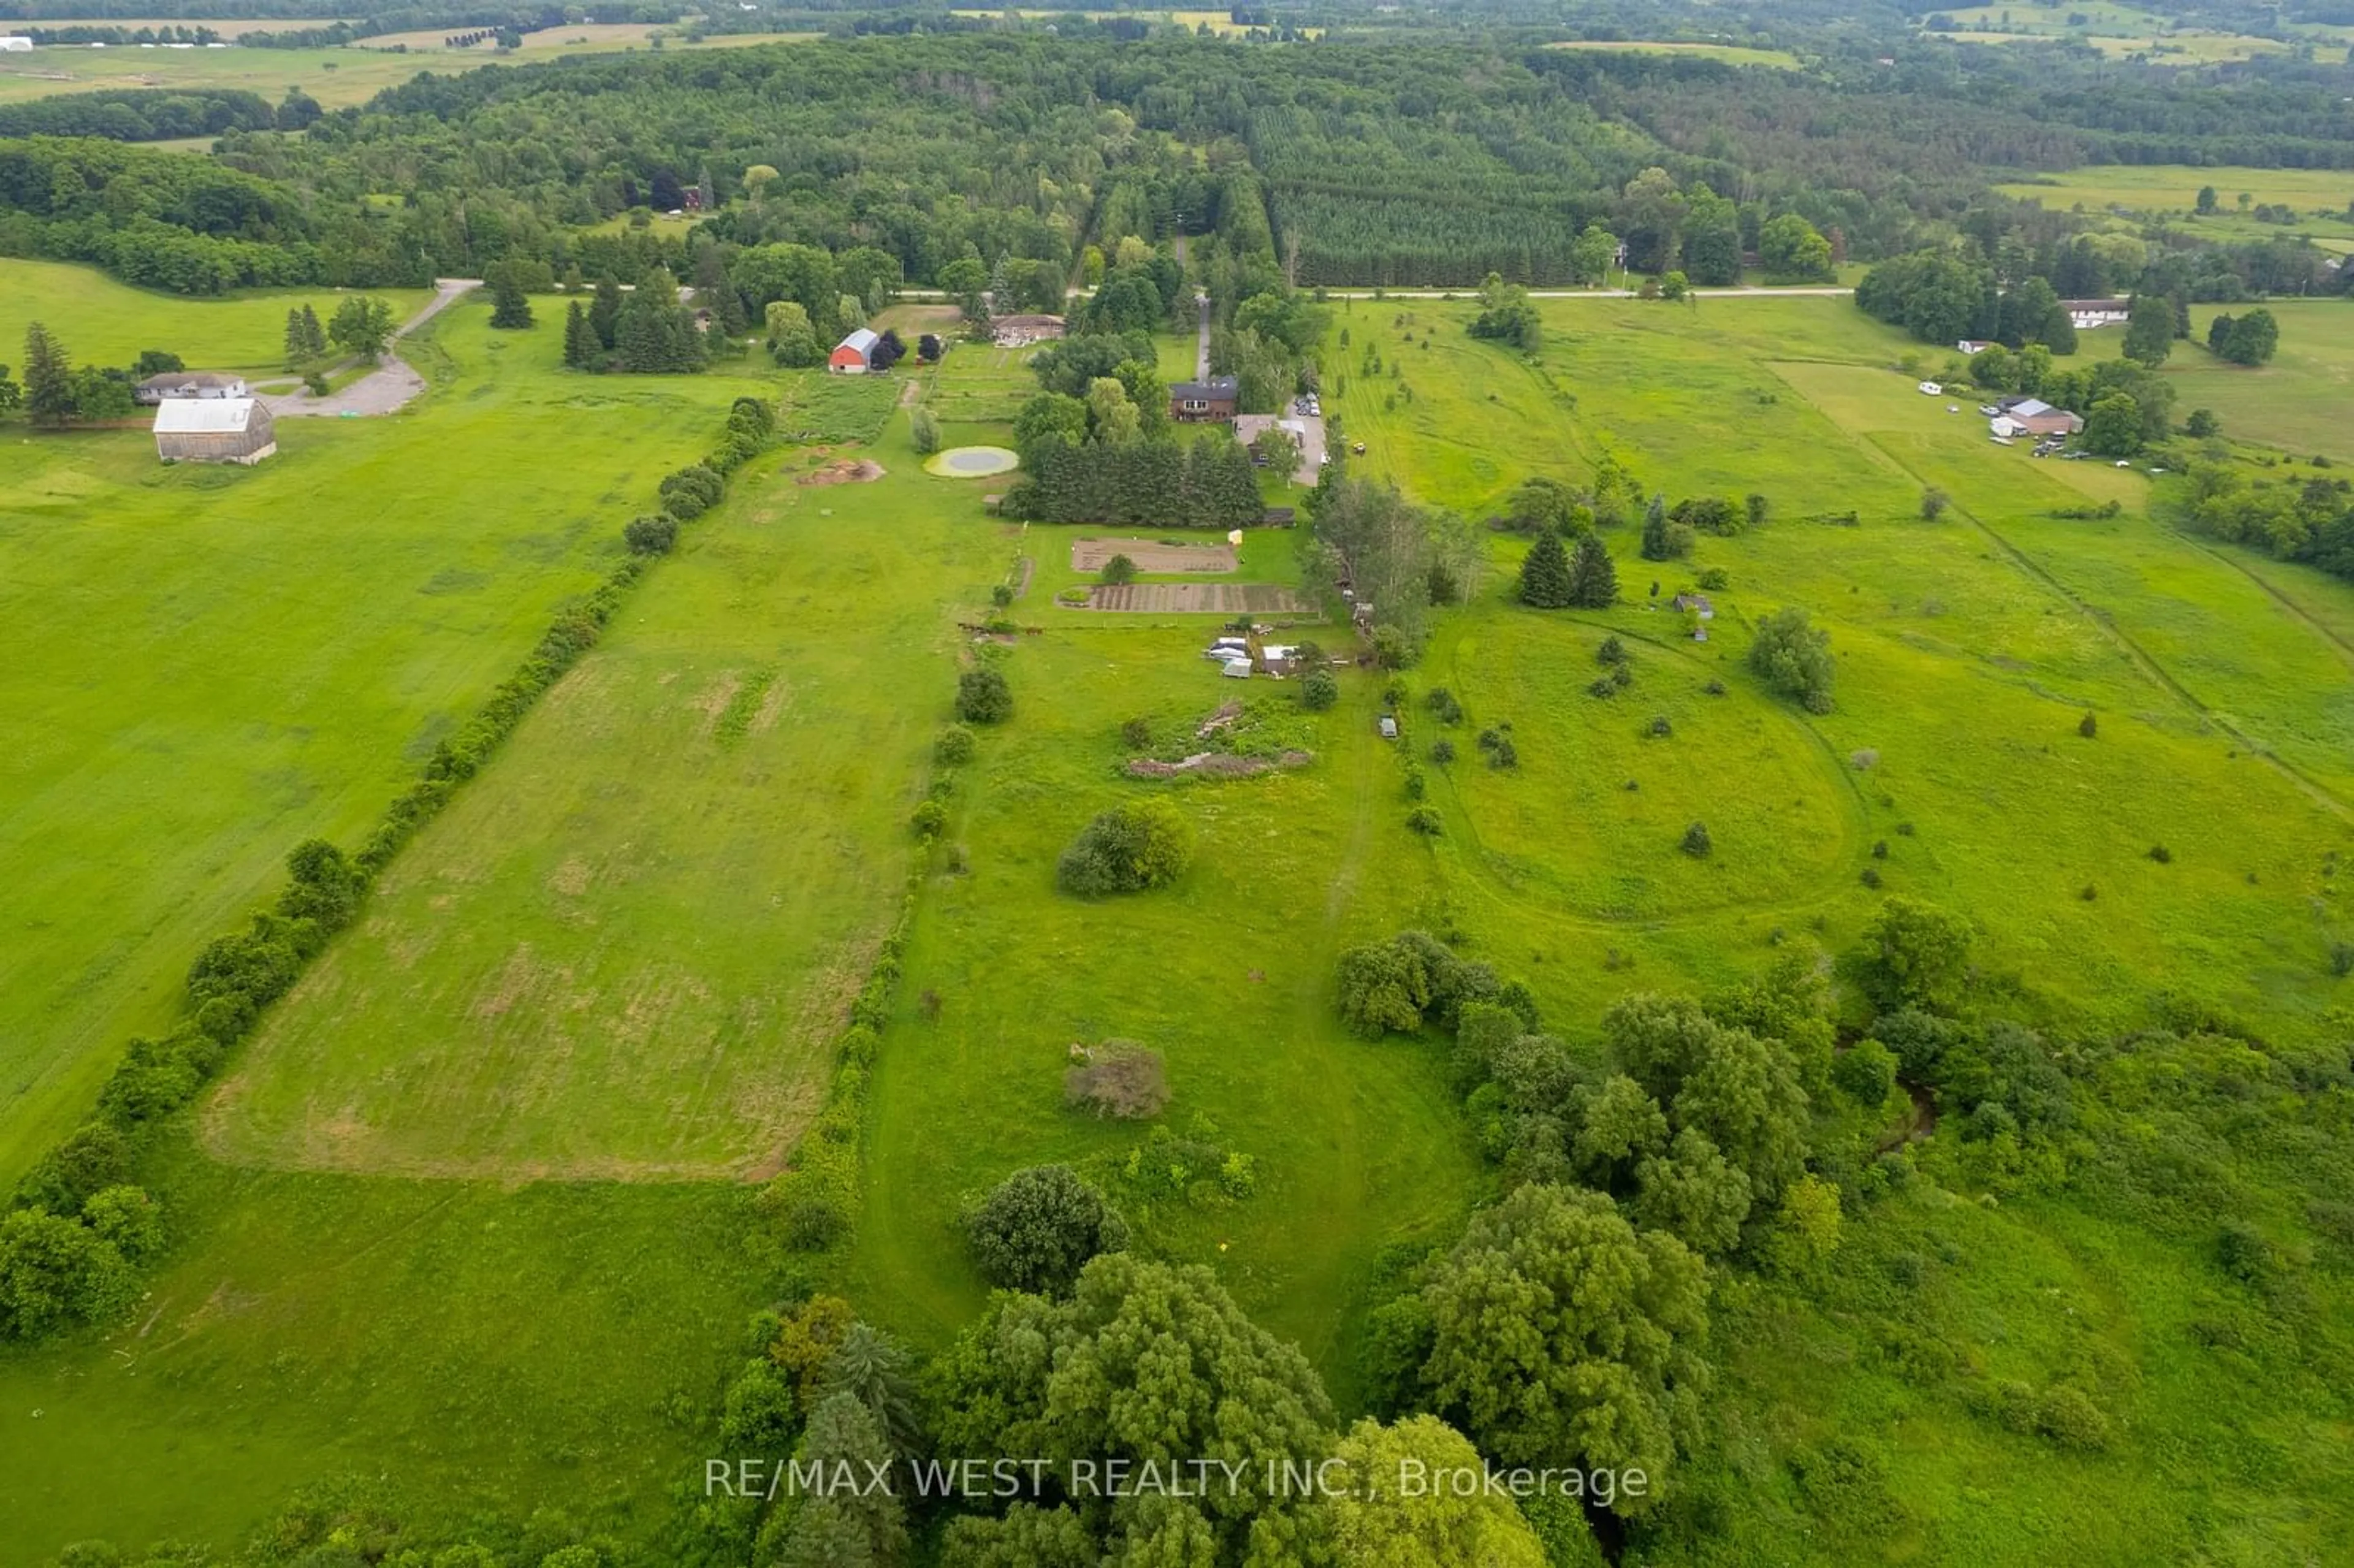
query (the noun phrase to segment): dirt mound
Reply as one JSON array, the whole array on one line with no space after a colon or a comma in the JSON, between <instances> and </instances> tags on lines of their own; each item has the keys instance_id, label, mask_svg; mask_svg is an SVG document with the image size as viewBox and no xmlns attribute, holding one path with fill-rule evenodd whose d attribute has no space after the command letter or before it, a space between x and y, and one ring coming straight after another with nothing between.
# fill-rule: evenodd
<instances>
[{"instance_id":1,"label":"dirt mound","mask_svg":"<svg viewBox=\"0 0 2354 1568\"><path fill-rule=\"evenodd\" d=\"M796 482L804 486L872 482L885 477L886 471L880 464L869 460L843 459L796 477Z\"/></svg>"}]
</instances>

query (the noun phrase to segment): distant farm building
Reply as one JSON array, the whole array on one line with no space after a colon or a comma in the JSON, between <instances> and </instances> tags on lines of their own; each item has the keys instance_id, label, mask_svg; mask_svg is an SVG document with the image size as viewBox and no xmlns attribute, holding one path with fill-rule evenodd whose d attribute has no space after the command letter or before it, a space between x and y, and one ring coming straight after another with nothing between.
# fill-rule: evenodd
<instances>
[{"instance_id":1,"label":"distant farm building","mask_svg":"<svg viewBox=\"0 0 2354 1568\"><path fill-rule=\"evenodd\" d=\"M168 398L158 405L154 430L159 457L166 461L255 464L275 454L274 424L269 409L251 397L225 398Z\"/></svg>"},{"instance_id":2,"label":"distant farm building","mask_svg":"<svg viewBox=\"0 0 2354 1568\"><path fill-rule=\"evenodd\" d=\"M2084 421L2077 415L2033 397L2007 397L1998 405L2000 410L1989 422L1993 435L2009 437L2020 435L2049 436L2070 436L2081 432Z\"/></svg>"},{"instance_id":3,"label":"distant farm building","mask_svg":"<svg viewBox=\"0 0 2354 1568\"><path fill-rule=\"evenodd\" d=\"M1675 595L1670 605L1676 611L1693 614L1701 620L1712 620L1714 612L1712 603L1705 595L1691 593Z\"/></svg>"},{"instance_id":4,"label":"distant farm building","mask_svg":"<svg viewBox=\"0 0 2354 1568\"><path fill-rule=\"evenodd\" d=\"M154 406L174 399L222 399L243 398L249 395L246 382L240 377L218 373L181 371L163 373L142 380L134 389L134 398L140 405Z\"/></svg>"},{"instance_id":5,"label":"distant farm building","mask_svg":"<svg viewBox=\"0 0 2354 1568\"><path fill-rule=\"evenodd\" d=\"M29 37L16 36L0 37L0 52L30 52L35 46Z\"/></svg>"},{"instance_id":6,"label":"distant farm building","mask_svg":"<svg viewBox=\"0 0 2354 1568\"><path fill-rule=\"evenodd\" d=\"M1066 334L1066 323L1063 317L1043 314L1012 314L991 318L991 326L992 340L997 346L1011 348L1023 347L1036 343L1062 339Z\"/></svg>"},{"instance_id":7,"label":"distant farm building","mask_svg":"<svg viewBox=\"0 0 2354 1568\"><path fill-rule=\"evenodd\" d=\"M1974 355L1994 345L1990 340L1966 339L1958 340L1956 346L1957 351L1966 355Z\"/></svg>"},{"instance_id":8,"label":"distant farm building","mask_svg":"<svg viewBox=\"0 0 2354 1568\"><path fill-rule=\"evenodd\" d=\"M1180 382L1170 387L1170 418L1178 422L1231 422L1236 416L1239 398L1238 380L1233 376L1214 376L1204 380Z\"/></svg>"},{"instance_id":9,"label":"distant farm building","mask_svg":"<svg viewBox=\"0 0 2354 1568\"><path fill-rule=\"evenodd\" d=\"M879 340L878 334L863 327L850 333L831 354L828 364L830 373L862 374L872 368L873 353Z\"/></svg>"},{"instance_id":10,"label":"distant farm building","mask_svg":"<svg viewBox=\"0 0 2354 1568\"><path fill-rule=\"evenodd\" d=\"M2076 330L2084 331L2126 323L2129 317L2128 302L2119 299L2062 301L2062 304L2066 309Z\"/></svg>"}]
</instances>

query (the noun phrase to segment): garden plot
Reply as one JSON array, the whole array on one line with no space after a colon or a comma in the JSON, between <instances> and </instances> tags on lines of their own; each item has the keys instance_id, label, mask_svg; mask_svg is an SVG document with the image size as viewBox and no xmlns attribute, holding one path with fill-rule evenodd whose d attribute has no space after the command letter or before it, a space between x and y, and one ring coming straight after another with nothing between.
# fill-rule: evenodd
<instances>
[{"instance_id":1,"label":"garden plot","mask_svg":"<svg viewBox=\"0 0 2354 1568\"><path fill-rule=\"evenodd\" d=\"M1225 544L1206 545L1114 537L1076 539L1071 546L1071 566L1076 572L1100 572L1114 558L1124 555L1140 573L1230 573L1238 569L1239 562L1235 547Z\"/></svg>"}]
</instances>

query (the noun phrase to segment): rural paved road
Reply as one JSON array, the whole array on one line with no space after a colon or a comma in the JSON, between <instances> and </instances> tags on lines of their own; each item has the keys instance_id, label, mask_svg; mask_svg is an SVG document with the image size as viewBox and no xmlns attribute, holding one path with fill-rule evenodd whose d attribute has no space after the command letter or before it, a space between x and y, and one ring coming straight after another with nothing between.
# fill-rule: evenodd
<instances>
[{"instance_id":1,"label":"rural paved road","mask_svg":"<svg viewBox=\"0 0 2354 1568\"><path fill-rule=\"evenodd\" d=\"M376 370L324 397L315 397L307 391L259 395L274 417L329 417L384 415L398 411L426 388L425 379L398 356L397 342L470 291L482 285L479 279L436 279L436 296L395 332L392 344Z\"/></svg>"},{"instance_id":2,"label":"rural paved road","mask_svg":"<svg viewBox=\"0 0 2354 1568\"><path fill-rule=\"evenodd\" d=\"M1855 291L1850 286L1750 286L1725 288L1699 288L1691 291L1692 298L1790 297L1847 297ZM1534 299L1624 299L1638 297L1635 291L1624 289L1575 289L1567 290L1531 290L1528 296ZM1458 299L1476 298L1477 288L1466 287L1451 291L1433 290L1384 290L1383 299L1442 299L1450 294ZM1371 290L1327 290L1329 297L1369 300L1374 297Z\"/></svg>"}]
</instances>

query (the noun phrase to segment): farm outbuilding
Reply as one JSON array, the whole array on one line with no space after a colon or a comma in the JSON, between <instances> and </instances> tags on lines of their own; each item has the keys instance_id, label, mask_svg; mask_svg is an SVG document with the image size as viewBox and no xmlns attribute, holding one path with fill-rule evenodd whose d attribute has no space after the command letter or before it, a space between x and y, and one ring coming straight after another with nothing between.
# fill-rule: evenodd
<instances>
[{"instance_id":1,"label":"farm outbuilding","mask_svg":"<svg viewBox=\"0 0 2354 1568\"><path fill-rule=\"evenodd\" d=\"M2033 397L2013 397L1999 400L2000 413L1990 423L1996 435L2072 436L2082 431L2084 422L2080 416Z\"/></svg>"},{"instance_id":2,"label":"farm outbuilding","mask_svg":"<svg viewBox=\"0 0 2354 1568\"><path fill-rule=\"evenodd\" d=\"M19 36L0 37L0 52L30 52L34 47L33 39Z\"/></svg>"},{"instance_id":3,"label":"farm outbuilding","mask_svg":"<svg viewBox=\"0 0 2354 1568\"><path fill-rule=\"evenodd\" d=\"M234 462L251 466L275 454L274 424L270 410L255 398L170 398L158 406L154 430L160 459L180 461Z\"/></svg>"},{"instance_id":4,"label":"farm outbuilding","mask_svg":"<svg viewBox=\"0 0 2354 1568\"><path fill-rule=\"evenodd\" d=\"M879 340L878 334L870 329L863 327L850 333L830 355L828 368L831 373L864 374L871 368L873 353Z\"/></svg>"},{"instance_id":5,"label":"farm outbuilding","mask_svg":"<svg viewBox=\"0 0 2354 1568\"><path fill-rule=\"evenodd\" d=\"M142 380L134 389L134 400L143 406L155 406L173 399L189 398L203 399L245 398L249 395L247 384L241 377L227 374L198 371L178 371L159 374Z\"/></svg>"}]
</instances>

